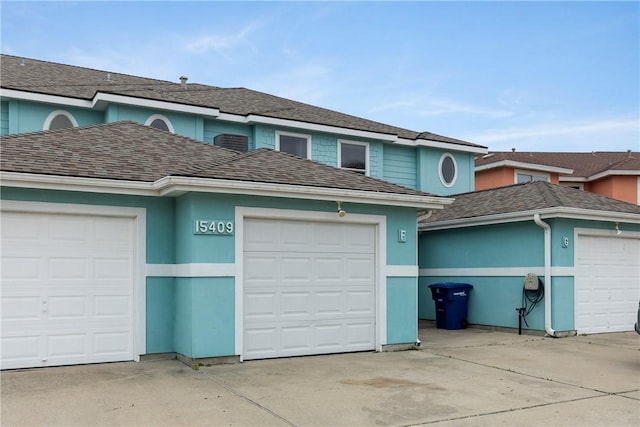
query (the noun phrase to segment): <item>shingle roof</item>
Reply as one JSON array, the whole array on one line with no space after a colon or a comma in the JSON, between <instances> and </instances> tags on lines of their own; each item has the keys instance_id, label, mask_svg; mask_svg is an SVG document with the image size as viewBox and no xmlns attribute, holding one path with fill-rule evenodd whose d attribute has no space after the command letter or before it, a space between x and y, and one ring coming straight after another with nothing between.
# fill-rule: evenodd
<instances>
[{"instance_id":1,"label":"shingle roof","mask_svg":"<svg viewBox=\"0 0 640 427\"><path fill-rule=\"evenodd\" d=\"M117 122L91 126L4 136L0 137L0 167L1 171L89 178L153 182L166 176L181 176L270 183L412 195L430 196L429 194L286 154L266 149L255 150L247 153L240 153L131 122Z\"/></svg>"},{"instance_id":2,"label":"shingle roof","mask_svg":"<svg viewBox=\"0 0 640 427\"><path fill-rule=\"evenodd\" d=\"M490 152L486 155L477 157L475 161L475 167L483 166L504 161L510 161L531 164L565 168L574 170L573 174L562 176L579 177L586 178L605 171L636 170L640 175L640 152L628 152L515 152Z\"/></svg>"},{"instance_id":3,"label":"shingle roof","mask_svg":"<svg viewBox=\"0 0 640 427\"><path fill-rule=\"evenodd\" d=\"M36 93L90 100L99 92L219 109L221 112L245 116L252 114L267 117L297 121L393 135L411 140L426 139L469 147L487 148L482 146L457 139L431 133L413 131L318 107L244 88L226 88L190 83L186 91L180 83L139 77L124 74L17 57L3 54L1 58L1 86L5 88Z\"/></svg>"},{"instance_id":4,"label":"shingle roof","mask_svg":"<svg viewBox=\"0 0 640 427\"><path fill-rule=\"evenodd\" d=\"M571 208L600 211L640 214L640 206L628 203L566 186L552 184L541 181L490 189L451 196L455 199L453 203L442 210L435 211L428 219L421 223L425 224L460 219L467 219L502 214L532 211L551 208Z\"/></svg>"}]
</instances>

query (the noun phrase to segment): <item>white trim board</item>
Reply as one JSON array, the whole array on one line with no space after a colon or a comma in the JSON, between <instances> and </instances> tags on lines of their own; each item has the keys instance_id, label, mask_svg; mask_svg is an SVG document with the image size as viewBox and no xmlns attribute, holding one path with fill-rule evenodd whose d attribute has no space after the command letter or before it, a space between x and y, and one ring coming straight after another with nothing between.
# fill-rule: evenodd
<instances>
[{"instance_id":1,"label":"white trim board","mask_svg":"<svg viewBox=\"0 0 640 427\"><path fill-rule=\"evenodd\" d=\"M419 269L419 277L457 276L470 277L513 277L524 276L529 273L533 273L539 276L544 276L544 267L489 267L483 268L423 268ZM551 268L551 276L574 276L574 267L557 266Z\"/></svg>"},{"instance_id":2,"label":"white trim board","mask_svg":"<svg viewBox=\"0 0 640 427\"><path fill-rule=\"evenodd\" d=\"M236 277L236 265L233 263L186 263L184 264L146 264L146 276L149 277Z\"/></svg>"}]
</instances>

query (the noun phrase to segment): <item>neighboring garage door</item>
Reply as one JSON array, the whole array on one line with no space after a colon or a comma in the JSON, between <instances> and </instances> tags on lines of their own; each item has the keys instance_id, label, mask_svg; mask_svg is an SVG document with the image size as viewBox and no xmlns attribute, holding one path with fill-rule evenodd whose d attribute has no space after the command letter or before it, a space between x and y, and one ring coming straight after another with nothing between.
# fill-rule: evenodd
<instances>
[{"instance_id":1,"label":"neighboring garage door","mask_svg":"<svg viewBox=\"0 0 640 427\"><path fill-rule=\"evenodd\" d=\"M640 238L634 238L579 235L576 246L575 307L576 328L578 333L595 333L631 331L637 318L638 303L640 298Z\"/></svg>"},{"instance_id":2,"label":"neighboring garage door","mask_svg":"<svg viewBox=\"0 0 640 427\"><path fill-rule=\"evenodd\" d=\"M2 212L2 286L1 290L2 312L2 369L133 360L134 219L127 218L40 213Z\"/></svg>"},{"instance_id":3,"label":"neighboring garage door","mask_svg":"<svg viewBox=\"0 0 640 427\"><path fill-rule=\"evenodd\" d=\"M371 350L375 347L375 227L371 225L305 222L301 221L248 219L244 221L243 356L245 360L252 359Z\"/></svg>"}]
</instances>

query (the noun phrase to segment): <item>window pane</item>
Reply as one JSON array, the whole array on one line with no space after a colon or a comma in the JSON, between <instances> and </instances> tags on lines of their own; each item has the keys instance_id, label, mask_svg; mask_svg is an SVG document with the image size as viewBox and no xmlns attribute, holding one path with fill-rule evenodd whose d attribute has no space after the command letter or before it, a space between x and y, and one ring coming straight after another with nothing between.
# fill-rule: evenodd
<instances>
[{"instance_id":1,"label":"window pane","mask_svg":"<svg viewBox=\"0 0 640 427\"><path fill-rule=\"evenodd\" d=\"M362 145L348 144L343 143L341 146L341 167L344 168L355 169L363 171L366 171L366 146Z\"/></svg>"},{"instance_id":2,"label":"window pane","mask_svg":"<svg viewBox=\"0 0 640 427\"><path fill-rule=\"evenodd\" d=\"M51 121L49 126L49 130L62 129L70 128L74 126L70 119L66 116L62 114L59 114Z\"/></svg>"},{"instance_id":3,"label":"window pane","mask_svg":"<svg viewBox=\"0 0 640 427\"><path fill-rule=\"evenodd\" d=\"M450 184L453 182L455 175L455 165L453 159L448 156L443 159L442 164L442 168L441 173L445 183Z\"/></svg>"},{"instance_id":4,"label":"window pane","mask_svg":"<svg viewBox=\"0 0 640 427\"><path fill-rule=\"evenodd\" d=\"M169 132L170 131L168 126L163 119L156 119L151 122L150 127L162 130Z\"/></svg>"},{"instance_id":5,"label":"window pane","mask_svg":"<svg viewBox=\"0 0 640 427\"><path fill-rule=\"evenodd\" d=\"M307 158L307 140L306 138L287 135L280 135L280 151L295 155L303 158Z\"/></svg>"},{"instance_id":6,"label":"window pane","mask_svg":"<svg viewBox=\"0 0 640 427\"><path fill-rule=\"evenodd\" d=\"M517 177L517 183L521 183L530 182L532 181L532 176L530 175L522 174L518 174Z\"/></svg>"}]
</instances>

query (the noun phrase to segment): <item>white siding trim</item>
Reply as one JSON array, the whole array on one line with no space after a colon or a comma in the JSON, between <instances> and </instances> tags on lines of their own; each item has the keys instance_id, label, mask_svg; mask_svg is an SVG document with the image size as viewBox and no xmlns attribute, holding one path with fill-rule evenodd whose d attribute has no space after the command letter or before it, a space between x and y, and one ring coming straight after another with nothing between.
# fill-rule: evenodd
<instances>
[{"instance_id":1,"label":"white siding trim","mask_svg":"<svg viewBox=\"0 0 640 427\"><path fill-rule=\"evenodd\" d=\"M243 344L243 280L244 238L244 218L260 218L286 220L293 220L363 224L371 224L376 226L376 346L376 351L382 351L383 345L387 344L386 293L387 295L386 276L387 269L386 260L387 251L386 232L386 216L378 215L356 214L347 213L345 217L339 218L337 212L324 212L280 209L244 207L235 207L235 256L236 264L235 303L235 354L240 356L242 362Z\"/></svg>"},{"instance_id":2,"label":"white siding trim","mask_svg":"<svg viewBox=\"0 0 640 427\"><path fill-rule=\"evenodd\" d=\"M492 277L503 277L524 276L529 273L533 273L540 276L544 276L544 267L489 267L487 268L423 268L419 269L419 276L463 276ZM551 268L551 272L552 276L574 276L574 267L555 266Z\"/></svg>"},{"instance_id":3,"label":"white siding trim","mask_svg":"<svg viewBox=\"0 0 640 427\"><path fill-rule=\"evenodd\" d=\"M18 201L3 200L1 206L2 211L66 214L92 215L133 218L135 230L134 267L135 267L134 280L133 303L136 308L133 313L134 321L133 355L135 361L139 361L142 354L146 354L146 286L145 273L146 251L146 208L138 208L98 205L90 205L59 203Z\"/></svg>"},{"instance_id":4,"label":"white siding trim","mask_svg":"<svg viewBox=\"0 0 640 427\"><path fill-rule=\"evenodd\" d=\"M419 275L419 271L418 266L408 265L387 265L387 270L386 277L416 277Z\"/></svg>"},{"instance_id":5,"label":"white siding trim","mask_svg":"<svg viewBox=\"0 0 640 427\"><path fill-rule=\"evenodd\" d=\"M236 277L236 265L233 263L187 263L185 264L146 264L146 273L147 277Z\"/></svg>"}]
</instances>

